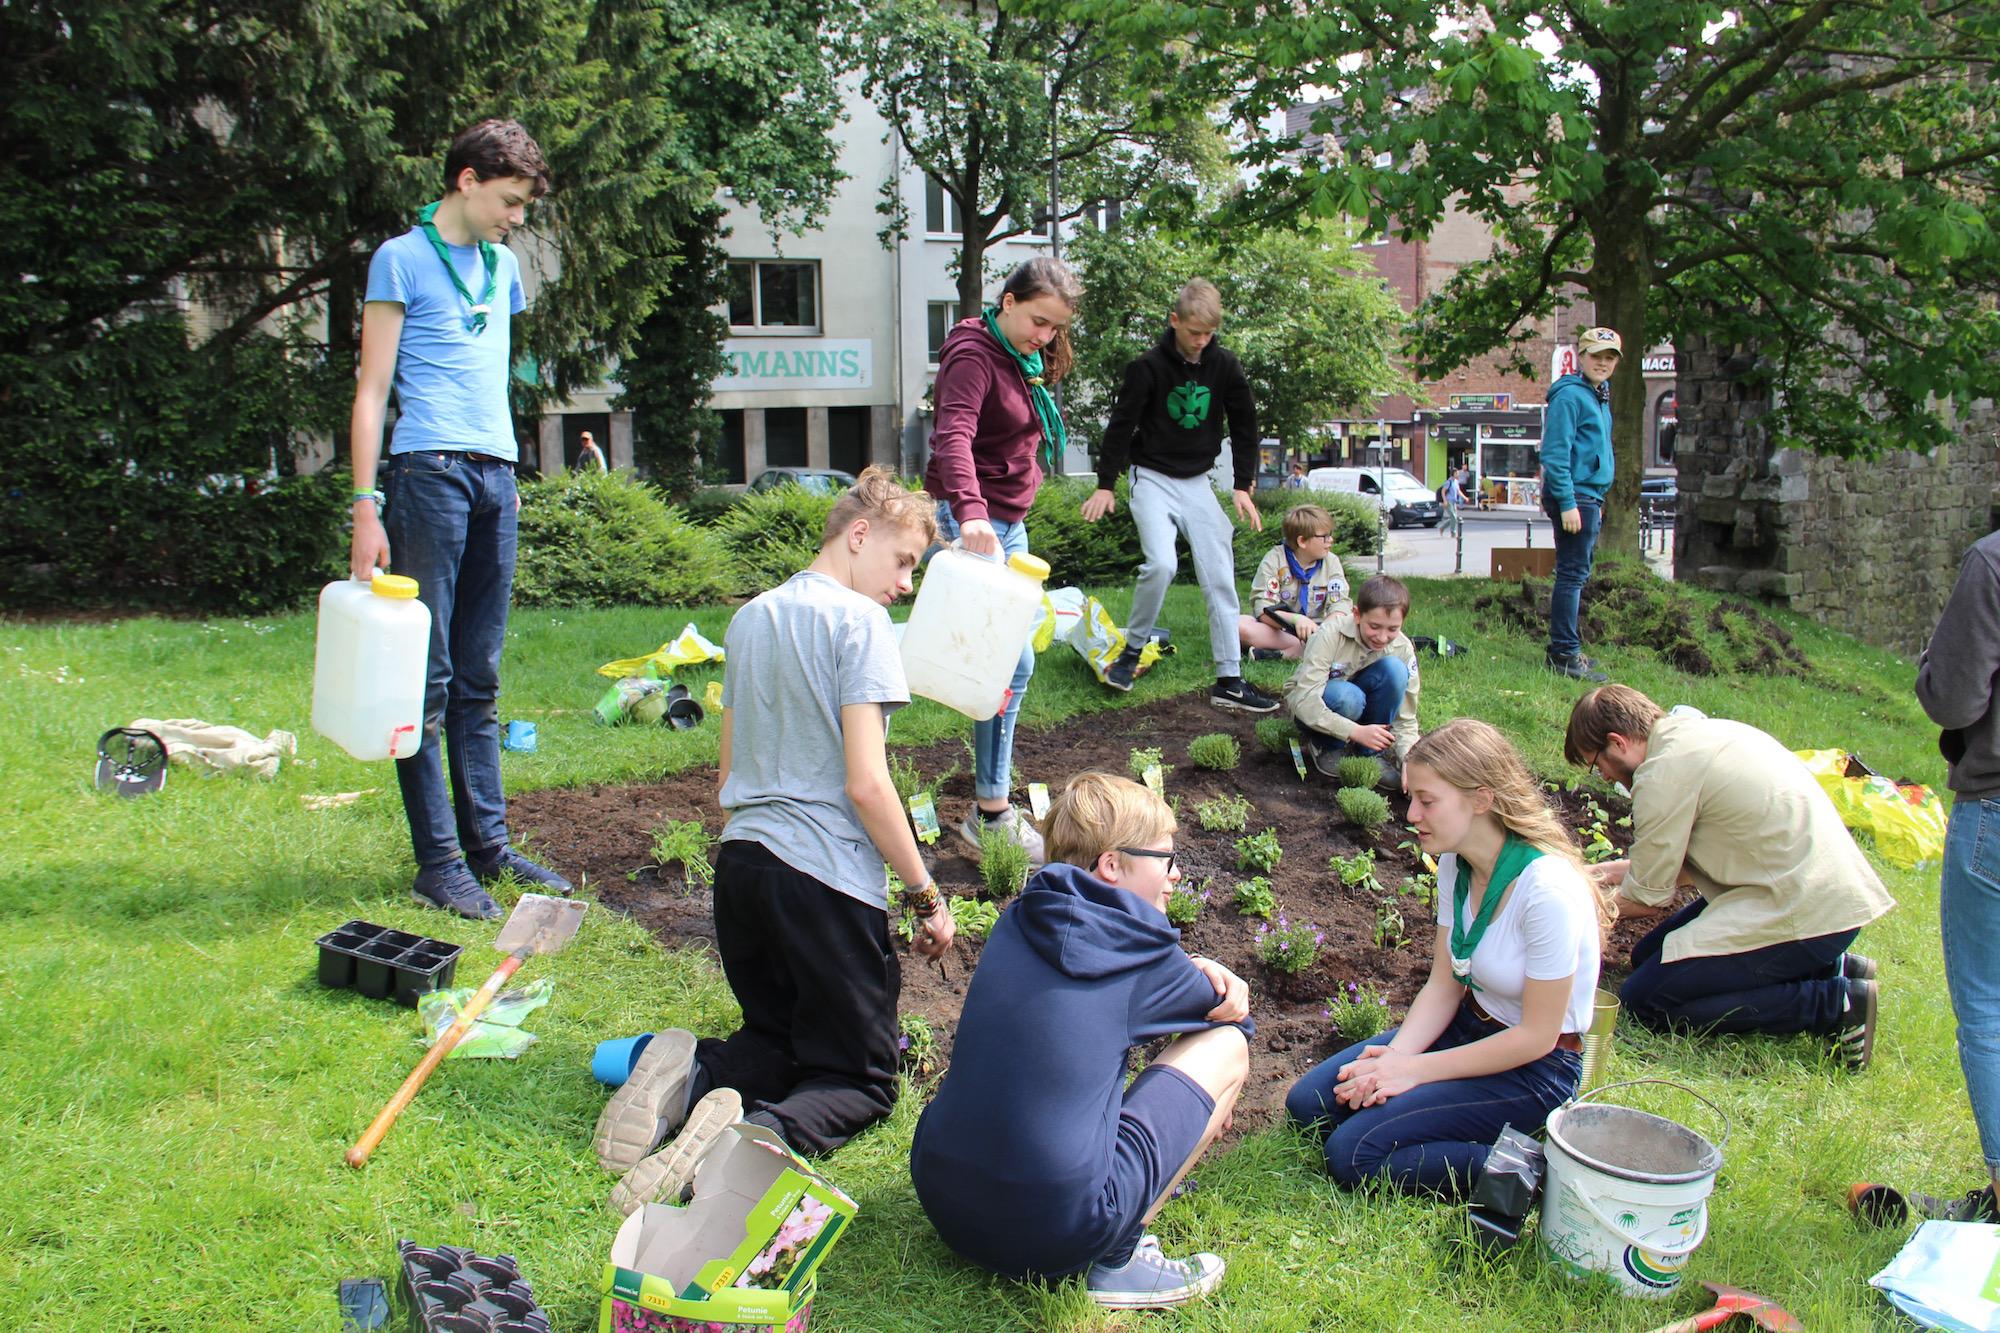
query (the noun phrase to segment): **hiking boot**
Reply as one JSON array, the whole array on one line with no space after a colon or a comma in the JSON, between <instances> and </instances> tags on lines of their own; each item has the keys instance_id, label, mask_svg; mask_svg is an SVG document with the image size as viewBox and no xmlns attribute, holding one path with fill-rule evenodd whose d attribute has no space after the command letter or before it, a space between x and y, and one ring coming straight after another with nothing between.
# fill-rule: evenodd
<instances>
[{"instance_id":1,"label":"hiking boot","mask_svg":"<svg viewBox=\"0 0 2000 1333\"><path fill-rule=\"evenodd\" d=\"M1130 692L1140 665L1142 647L1126 647L1105 672L1104 683L1114 689L1124 692Z\"/></svg>"},{"instance_id":2,"label":"hiking boot","mask_svg":"<svg viewBox=\"0 0 2000 1333\"><path fill-rule=\"evenodd\" d=\"M699 1161L729 1127L742 1119L742 1102L737 1090L717 1087L694 1104L671 1143L643 1159L621 1178L608 1197L609 1206L622 1216L626 1216L651 1201L680 1206L692 1185Z\"/></svg>"},{"instance_id":3,"label":"hiking boot","mask_svg":"<svg viewBox=\"0 0 2000 1333\"><path fill-rule=\"evenodd\" d=\"M1866 1069L1871 1062L1879 1012L1880 983L1871 979L1850 979L1846 981L1848 993L1848 1008L1833 1036L1835 1054L1847 1068L1856 1072Z\"/></svg>"},{"instance_id":4,"label":"hiking boot","mask_svg":"<svg viewBox=\"0 0 2000 1333\"><path fill-rule=\"evenodd\" d=\"M1268 714L1277 712L1281 701L1239 677L1219 678L1212 687L1209 697L1210 706L1256 714Z\"/></svg>"},{"instance_id":5,"label":"hiking boot","mask_svg":"<svg viewBox=\"0 0 2000 1333\"><path fill-rule=\"evenodd\" d=\"M1386 750L1381 753L1369 756L1376 759L1381 769L1381 776L1375 784L1377 788L1390 793L1400 793L1402 789L1402 766L1398 761L1393 750Z\"/></svg>"},{"instance_id":6,"label":"hiking boot","mask_svg":"<svg viewBox=\"0 0 2000 1333\"><path fill-rule=\"evenodd\" d=\"M1545 660L1547 668L1570 679L1603 684L1610 678L1580 653L1566 657L1548 655Z\"/></svg>"},{"instance_id":7,"label":"hiking boot","mask_svg":"<svg viewBox=\"0 0 2000 1333\"><path fill-rule=\"evenodd\" d=\"M1259 662L1280 661L1285 660L1285 654L1280 650L1261 647L1254 647L1249 650L1248 656L1251 661Z\"/></svg>"},{"instance_id":8,"label":"hiking boot","mask_svg":"<svg viewBox=\"0 0 2000 1333\"><path fill-rule=\"evenodd\" d=\"M1852 980L1874 980L1878 973L1878 964L1871 958L1851 951L1843 954L1840 963L1840 976Z\"/></svg>"},{"instance_id":9,"label":"hiking boot","mask_svg":"<svg viewBox=\"0 0 2000 1333\"><path fill-rule=\"evenodd\" d=\"M503 844L490 859L482 853L468 852L465 859L474 876L482 883L492 883L510 872L518 882L529 888L567 897L573 892L572 884L559 874L532 861L509 845Z\"/></svg>"},{"instance_id":10,"label":"hiking boot","mask_svg":"<svg viewBox=\"0 0 2000 1333\"><path fill-rule=\"evenodd\" d=\"M1210 1292L1219 1285L1227 1265L1214 1253L1198 1252L1185 1261L1166 1258L1156 1239L1149 1235L1142 1238L1129 1260L1118 1268L1094 1263L1084 1279L1089 1298L1099 1306L1114 1309L1167 1308L1184 1304Z\"/></svg>"},{"instance_id":11,"label":"hiking boot","mask_svg":"<svg viewBox=\"0 0 2000 1333\"><path fill-rule=\"evenodd\" d=\"M502 908L479 884L463 859L455 859L442 865L420 870L412 884L412 893L420 902L474 920L494 920L505 914Z\"/></svg>"},{"instance_id":12,"label":"hiking boot","mask_svg":"<svg viewBox=\"0 0 2000 1333\"><path fill-rule=\"evenodd\" d=\"M696 1069L694 1035L686 1030L672 1029L658 1033L646 1046L626 1082L614 1091L599 1118L593 1140L594 1150L603 1168L621 1176L634 1168L683 1125L689 1108L689 1085Z\"/></svg>"},{"instance_id":13,"label":"hiking boot","mask_svg":"<svg viewBox=\"0 0 2000 1333\"><path fill-rule=\"evenodd\" d=\"M1324 739L1301 729L1299 733L1300 748L1310 767L1323 776L1337 779L1339 762L1346 756L1341 745Z\"/></svg>"},{"instance_id":14,"label":"hiking boot","mask_svg":"<svg viewBox=\"0 0 2000 1333\"><path fill-rule=\"evenodd\" d=\"M988 829L999 830L1024 847L1028 853L1031 869L1039 869L1045 862L1045 849L1043 835L1012 806L994 820L985 820L976 803L964 821L953 830L966 848L969 857L976 865L983 860L983 836Z\"/></svg>"}]
</instances>

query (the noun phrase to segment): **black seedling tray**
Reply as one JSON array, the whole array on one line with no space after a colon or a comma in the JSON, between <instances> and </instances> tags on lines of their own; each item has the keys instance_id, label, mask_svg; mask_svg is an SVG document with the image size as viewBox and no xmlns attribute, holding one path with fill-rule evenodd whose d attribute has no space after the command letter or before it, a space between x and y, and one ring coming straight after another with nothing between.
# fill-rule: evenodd
<instances>
[{"instance_id":1,"label":"black seedling tray","mask_svg":"<svg viewBox=\"0 0 2000 1333\"><path fill-rule=\"evenodd\" d=\"M507 1255L487 1257L456 1246L421 1247L411 1240L397 1242L402 1265L402 1295L410 1316L410 1333L550 1333L550 1322L536 1304L530 1285L521 1277L516 1259Z\"/></svg>"},{"instance_id":2,"label":"black seedling tray","mask_svg":"<svg viewBox=\"0 0 2000 1333\"><path fill-rule=\"evenodd\" d=\"M415 1007L419 995L451 986L462 946L418 936L356 919L321 937L317 942L319 949L318 978L323 986L352 989L372 998L392 998L406 1007Z\"/></svg>"}]
</instances>

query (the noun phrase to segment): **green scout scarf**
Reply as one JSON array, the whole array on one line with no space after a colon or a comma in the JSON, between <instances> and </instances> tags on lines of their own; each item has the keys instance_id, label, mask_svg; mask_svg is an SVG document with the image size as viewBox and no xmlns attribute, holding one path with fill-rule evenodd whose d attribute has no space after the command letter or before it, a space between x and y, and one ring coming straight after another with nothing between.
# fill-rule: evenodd
<instances>
[{"instance_id":1,"label":"green scout scarf","mask_svg":"<svg viewBox=\"0 0 2000 1333\"><path fill-rule=\"evenodd\" d=\"M1473 990L1482 989L1470 976L1471 959L1488 928L1507 890L1523 870L1546 853L1509 832L1497 858L1479 909L1469 927L1464 924L1465 907L1470 894L1471 868L1462 857L1458 857L1449 945L1453 976Z\"/></svg>"},{"instance_id":2,"label":"green scout scarf","mask_svg":"<svg viewBox=\"0 0 2000 1333\"><path fill-rule=\"evenodd\" d=\"M1041 455L1043 472L1053 474L1055 459L1066 444L1066 430L1052 392L1044 383L1044 364L1042 354L1023 355L1002 335L997 324L998 307L988 307L983 312L984 325L987 331L1015 362L1027 382L1031 401L1043 432Z\"/></svg>"},{"instance_id":3,"label":"green scout scarf","mask_svg":"<svg viewBox=\"0 0 2000 1333\"><path fill-rule=\"evenodd\" d=\"M469 311L466 326L468 333L477 334L484 331L497 290L497 248L483 239L477 242L478 251L484 265L486 282L483 296L475 302L451 260L447 246L434 224L434 217L442 201L428 204L419 211L417 224L432 245L458 293L465 301Z\"/></svg>"}]
</instances>

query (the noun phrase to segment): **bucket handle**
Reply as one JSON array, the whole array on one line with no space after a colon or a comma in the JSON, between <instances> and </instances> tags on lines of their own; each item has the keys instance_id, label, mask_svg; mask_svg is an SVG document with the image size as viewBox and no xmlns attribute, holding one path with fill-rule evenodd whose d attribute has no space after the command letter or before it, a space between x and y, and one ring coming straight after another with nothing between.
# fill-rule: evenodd
<instances>
[{"instance_id":1,"label":"bucket handle","mask_svg":"<svg viewBox=\"0 0 2000 1333\"><path fill-rule=\"evenodd\" d=\"M1693 1253L1704 1241L1708 1227L1708 1212L1704 1205L1701 1211L1700 1220L1695 1236L1678 1246L1656 1246L1633 1234L1608 1217L1588 1191L1576 1180L1565 1178L1562 1186L1579 1201L1599 1225L1627 1246L1669 1259L1685 1257Z\"/></svg>"},{"instance_id":2,"label":"bucket handle","mask_svg":"<svg viewBox=\"0 0 2000 1333\"><path fill-rule=\"evenodd\" d=\"M1601 1086L1572 1098L1567 1105L1576 1106L1595 1102L1602 1094L1622 1088L1652 1084L1676 1089L1704 1105L1722 1125L1722 1132L1715 1146L1719 1154L1726 1145L1730 1130L1730 1120L1716 1103L1684 1084L1672 1080L1656 1078L1640 1078Z\"/></svg>"}]
</instances>

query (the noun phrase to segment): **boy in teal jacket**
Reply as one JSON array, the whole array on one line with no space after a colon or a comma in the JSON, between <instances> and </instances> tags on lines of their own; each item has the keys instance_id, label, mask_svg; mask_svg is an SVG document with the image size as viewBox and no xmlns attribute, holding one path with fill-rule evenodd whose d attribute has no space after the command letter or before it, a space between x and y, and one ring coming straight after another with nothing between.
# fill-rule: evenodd
<instances>
[{"instance_id":1,"label":"boy in teal jacket","mask_svg":"<svg viewBox=\"0 0 2000 1333\"><path fill-rule=\"evenodd\" d=\"M1608 679L1582 651L1578 621L1581 591L1591 572L1604 499L1614 477L1609 381L1621 358L1621 336L1609 327L1587 328L1579 338L1580 373L1559 377L1550 387L1544 418L1540 455L1543 478L1542 507L1555 525L1556 568L1550 607L1547 664L1551 669L1570 678L1600 683Z\"/></svg>"}]
</instances>

